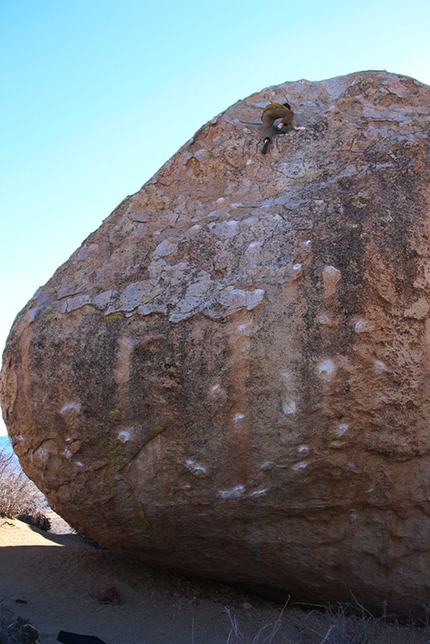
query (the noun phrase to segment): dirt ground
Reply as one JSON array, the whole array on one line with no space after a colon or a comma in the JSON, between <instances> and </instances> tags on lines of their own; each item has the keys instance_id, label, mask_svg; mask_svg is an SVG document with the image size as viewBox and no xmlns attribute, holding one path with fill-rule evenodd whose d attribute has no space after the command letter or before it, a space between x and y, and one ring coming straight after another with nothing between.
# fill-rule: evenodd
<instances>
[{"instance_id":1,"label":"dirt ground","mask_svg":"<svg viewBox=\"0 0 430 644\"><path fill-rule=\"evenodd\" d=\"M52 532L45 532L16 520L0 519L0 607L30 620L41 634L41 644L54 644L60 630L97 636L109 644L225 644L232 627L226 609L236 618L246 644L253 642L253 638L264 625L277 620L281 611L280 606L216 582L189 579L155 571L141 564L124 559L107 550L97 549L75 534L70 533L66 524L53 516ZM282 624L275 642L305 644L322 642L334 619L325 616L309 621L309 612L289 607L282 616ZM422 644L430 639L430 629L407 628L384 624L372 640L389 644ZM121 605L107 605L99 603L94 596L101 590L112 585L120 589ZM362 640L333 639L338 625L324 642L357 642ZM354 631L354 621L348 620L348 627ZM319 635L311 634L310 625ZM263 635L257 642L264 642Z\"/></svg>"}]
</instances>

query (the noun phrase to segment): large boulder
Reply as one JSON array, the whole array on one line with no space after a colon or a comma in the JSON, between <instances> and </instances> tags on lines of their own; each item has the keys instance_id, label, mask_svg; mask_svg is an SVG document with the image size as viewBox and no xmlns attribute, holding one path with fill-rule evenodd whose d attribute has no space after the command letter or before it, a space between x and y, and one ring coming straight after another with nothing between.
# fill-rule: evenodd
<instances>
[{"instance_id":1,"label":"large boulder","mask_svg":"<svg viewBox=\"0 0 430 644\"><path fill-rule=\"evenodd\" d=\"M364 72L320 82L292 81L249 96L209 122L136 194L126 199L36 294L15 321L3 356L2 391L4 418L24 470L44 492L53 508L77 529L118 552L167 569L286 592L298 600L350 600L351 594L370 607L418 611L430 601L430 209L430 88L410 78L382 72ZM260 118L263 105L288 99L305 131L276 136L267 156L261 154Z\"/></svg>"}]
</instances>

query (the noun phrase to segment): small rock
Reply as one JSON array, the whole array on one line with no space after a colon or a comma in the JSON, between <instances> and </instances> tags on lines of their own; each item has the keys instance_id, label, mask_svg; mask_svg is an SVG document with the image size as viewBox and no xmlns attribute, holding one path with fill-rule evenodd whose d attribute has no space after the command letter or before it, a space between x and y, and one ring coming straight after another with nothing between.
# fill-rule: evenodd
<instances>
[{"instance_id":1,"label":"small rock","mask_svg":"<svg viewBox=\"0 0 430 644\"><path fill-rule=\"evenodd\" d=\"M109 587L100 591L96 596L97 601L104 604L110 604L114 605L121 604L120 592L118 588L114 587Z\"/></svg>"}]
</instances>

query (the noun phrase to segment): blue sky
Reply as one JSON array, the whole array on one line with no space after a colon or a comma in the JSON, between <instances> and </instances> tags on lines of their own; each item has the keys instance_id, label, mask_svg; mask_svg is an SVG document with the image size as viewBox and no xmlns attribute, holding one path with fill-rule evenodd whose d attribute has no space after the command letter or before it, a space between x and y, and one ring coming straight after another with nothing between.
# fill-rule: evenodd
<instances>
[{"instance_id":1,"label":"blue sky","mask_svg":"<svg viewBox=\"0 0 430 644\"><path fill-rule=\"evenodd\" d=\"M126 195L136 192L173 153L204 123L236 101L267 86L301 78L319 80L366 69L382 69L411 76L430 85L430 3L426 0L302 0L294 4L273 0L269 3L252 0L162 0L158 3L139 0L0 0L0 350L15 316L33 294L103 220ZM0 422L0 434L6 431Z\"/></svg>"}]
</instances>

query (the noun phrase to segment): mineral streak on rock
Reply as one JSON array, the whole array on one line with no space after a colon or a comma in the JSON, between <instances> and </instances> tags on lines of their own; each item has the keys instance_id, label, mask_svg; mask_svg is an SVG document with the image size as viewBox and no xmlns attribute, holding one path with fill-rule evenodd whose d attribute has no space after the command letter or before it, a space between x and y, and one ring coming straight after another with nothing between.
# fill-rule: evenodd
<instances>
[{"instance_id":1,"label":"mineral streak on rock","mask_svg":"<svg viewBox=\"0 0 430 644\"><path fill-rule=\"evenodd\" d=\"M47 496L52 507L79 531L121 553L171 570L284 591L299 600L330 601L356 599L378 609L386 599L390 610L419 612L430 600L430 326L429 178L430 88L410 78L382 72L363 72L321 82L298 81L271 87L240 101L205 125L138 193L126 199L36 294L15 321L5 350L2 374L2 402L5 421L24 470ZM275 137L267 156L262 155L258 126L263 105L287 96L306 131Z\"/></svg>"}]
</instances>

